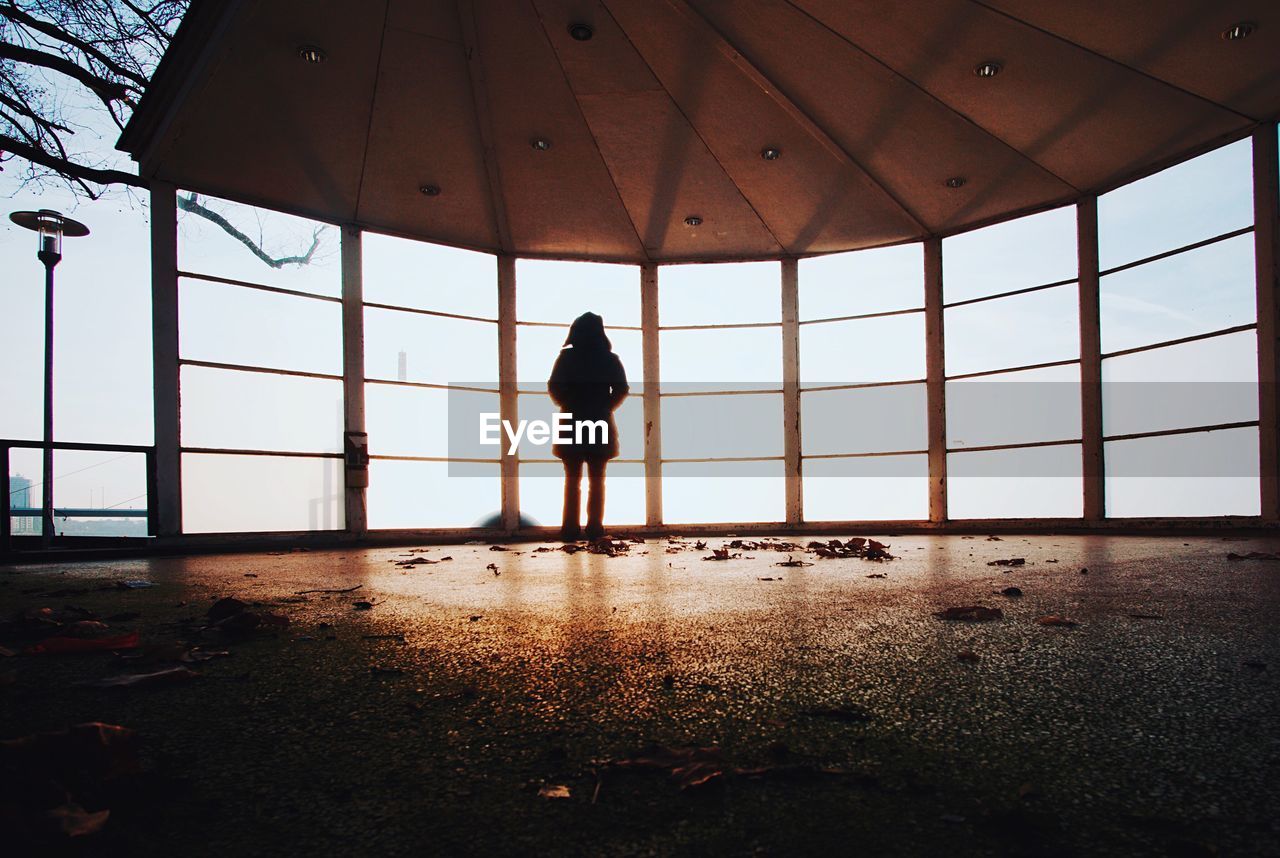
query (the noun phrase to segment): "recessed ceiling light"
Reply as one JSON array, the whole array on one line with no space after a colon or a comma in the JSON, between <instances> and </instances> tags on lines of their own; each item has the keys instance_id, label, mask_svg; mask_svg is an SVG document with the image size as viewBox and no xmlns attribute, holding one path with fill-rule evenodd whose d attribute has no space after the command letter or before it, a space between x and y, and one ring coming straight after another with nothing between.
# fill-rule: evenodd
<instances>
[{"instance_id":1,"label":"recessed ceiling light","mask_svg":"<svg viewBox=\"0 0 1280 858\"><path fill-rule=\"evenodd\" d=\"M687 226L696 227L703 223L702 217L695 215L685 217L684 222Z\"/></svg>"},{"instance_id":2,"label":"recessed ceiling light","mask_svg":"<svg viewBox=\"0 0 1280 858\"><path fill-rule=\"evenodd\" d=\"M438 186L433 184L422 184L419 189L422 194L429 197L432 197L440 195L442 189Z\"/></svg>"},{"instance_id":3,"label":"recessed ceiling light","mask_svg":"<svg viewBox=\"0 0 1280 858\"><path fill-rule=\"evenodd\" d=\"M974 67L973 71L975 75L981 78L991 78L999 74L1002 69L1002 65L999 61L989 60L980 63Z\"/></svg>"},{"instance_id":4,"label":"recessed ceiling light","mask_svg":"<svg viewBox=\"0 0 1280 858\"><path fill-rule=\"evenodd\" d=\"M323 62L327 59L327 55L324 50L314 45L301 45L297 50L298 56L305 61L312 64L318 64Z\"/></svg>"},{"instance_id":5,"label":"recessed ceiling light","mask_svg":"<svg viewBox=\"0 0 1280 858\"><path fill-rule=\"evenodd\" d=\"M959 176L954 176L945 180L945 186L952 189L957 189L964 186L967 182L966 178Z\"/></svg>"},{"instance_id":6,"label":"recessed ceiling light","mask_svg":"<svg viewBox=\"0 0 1280 858\"><path fill-rule=\"evenodd\" d=\"M767 161L774 161L780 158L781 154L780 148L772 147L767 147L761 150L761 157Z\"/></svg>"},{"instance_id":7,"label":"recessed ceiling light","mask_svg":"<svg viewBox=\"0 0 1280 858\"><path fill-rule=\"evenodd\" d=\"M1256 30L1256 24L1249 21L1243 21L1232 25L1222 32L1221 36L1225 40L1233 41L1243 39L1249 36Z\"/></svg>"},{"instance_id":8,"label":"recessed ceiling light","mask_svg":"<svg viewBox=\"0 0 1280 858\"><path fill-rule=\"evenodd\" d=\"M530 144L532 148L538 151L546 151L550 149L552 144L547 138L535 138L531 140Z\"/></svg>"},{"instance_id":9,"label":"recessed ceiling light","mask_svg":"<svg viewBox=\"0 0 1280 858\"><path fill-rule=\"evenodd\" d=\"M578 22L569 24L568 32L574 40L582 42L590 40L594 34L593 28L589 24Z\"/></svg>"}]
</instances>

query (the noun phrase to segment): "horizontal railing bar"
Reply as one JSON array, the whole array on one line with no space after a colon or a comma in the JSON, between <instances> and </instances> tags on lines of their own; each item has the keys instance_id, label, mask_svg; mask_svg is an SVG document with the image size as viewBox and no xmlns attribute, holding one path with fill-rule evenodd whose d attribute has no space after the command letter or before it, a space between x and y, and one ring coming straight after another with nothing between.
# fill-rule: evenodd
<instances>
[{"instance_id":1,"label":"horizontal railing bar","mask_svg":"<svg viewBox=\"0 0 1280 858\"><path fill-rule=\"evenodd\" d=\"M946 453L965 453L986 452L1021 449L1028 449L1057 446L1078 445L1082 443L1081 438L1048 441L1024 442L966 447L948 448Z\"/></svg>"},{"instance_id":2,"label":"horizontal railing bar","mask_svg":"<svg viewBox=\"0 0 1280 858\"><path fill-rule=\"evenodd\" d=\"M720 462L730 463L737 462L752 462L783 461L785 456L779 455L777 456L718 457L672 458L662 458L660 463L669 464L715 463Z\"/></svg>"},{"instance_id":3,"label":"horizontal railing bar","mask_svg":"<svg viewBox=\"0 0 1280 858\"><path fill-rule=\"evenodd\" d=\"M800 388L800 394L812 392L833 391L894 386L919 385L925 384L926 380L922 378L906 380L873 382L858 382L842 384L807 386L802 382Z\"/></svg>"},{"instance_id":4,"label":"horizontal railing bar","mask_svg":"<svg viewBox=\"0 0 1280 858\"><path fill-rule=\"evenodd\" d=\"M974 372L945 377L945 381L953 381L1002 374L1071 365L1080 363L1079 358L1074 358L1035 364Z\"/></svg>"},{"instance_id":5,"label":"horizontal railing bar","mask_svg":"<svg viewBox=\"0 0 1280 858\"><path fill-rule=\"evenodd\" d=\"M104 444L81 442L63 442L55 441L50 445L55 449L94 451L136 453L148 453L154 450L153 446L126 445L120 444ZM41 441L18 440L0 439L0 447L32 449L42 449L44 445Z\"/></svg>"},{"instance_id":6,"label":"horizontal railing bar","mask_svg":"<svg viewBox=\"0 0 1280 858\"><path fill-rule=\"evenodd\" d=\"M514 323L518 326L543 327L566 329L570 328L570 323L540 322L542 321L522 321L518 320ZM617 330L640 331L642 330L641 326L615 325L609 325L604 325L605 330Z\"/></svg>"},{"instance_id":7,"label":"horizontal railing bar","mask_svg":"<svg viewBox=\"0 0 1280 858\"><path fill-rule=\"evenodd\" d=\"M500 459L496 458L492 459L478 458L421 456L390 454L370 454L368 458L372 461L403 461L449 463L484 464L499 465Z\"/></svg>"},{"instance_id":8,"label":"horizontal railing bar","mask_svg":"<svg viewBox=\"0 0 1280 858\"><path fill-rule=\"evenodd\" d=\"M518 462L519 465L532 464L561 464L562 460L555 458L531 458L519 457ZM609 460L610 464L628 464L633 465L637 464L644 465L644 459L617 458Z\"/></svg>"},{"instance_id":9,"label":"horizontal railing bar","mask_svg":"<svg viewBox=\"0 0 1280 858\"><path fill-rule=\"evenodd\" d=\"M464 385L406 381L372 378L365 378L364 383L369 384L377 384L391 386L447 390L454 390L474 392L499 394L496 381L495 387L491 388Z\"/></svg>"},{"instance_id":10,"label":"horizontal railing bar","mask_svg":"<svg viewBox=\"0 0 1280 858\"><path fill-rule=\"evenodd\" d=\"M261 291L329 302L340 304L342 299L338 297L322 295L246 281L179 270L177 274L179 278L192 279L246 288Z\"/></svg>"},{"instance_id":11,"label":"horizontal railing bar","mask_svg":"<svg viewBox=\"0 0 1280 858\"><path fill-rule=\"evenodd\" d=\"M943 309L949 309L1010 297L1037 292L1068 285L1078 282L1078 277L1071 278L1034 286L1016 289L990 295L943 304Z\"/></svg>"},{"instance_id":12,"label":"horizontal railing bar","mask_svg":"<svg viewBox=\"0 0 1280 858\"><path fill-rule=\"evenodd\" d=\"M179 447L179 453L218 455L241 455L275 457L310 458L343 459L344 455L340 452L310 452L266 450L230 448L194 447Z\"/></svg>"},{"instance_id":13,"label":"horizontal railing bar","mask_svg":"<svg viewBox=\"0 0 1280 858\"><path fill-rule=\"evenodd\" d=\"M666 398L685 397L708 396L755 395L775 395L784 393L783 388L770 389L736 390L694 391L659 392L660 397Z\"/></svg>"},{"instance_id":14,"label":"horizontal railing bar","mask_svg":"<svg viewBox=\"0 0 1280 858\"><path fill-rule=\"evenodd\" d=\"M117 509L93 508L61 508L55 507L53 511L54 517L78 518L109 518L146 517L149 513L148 509L129 508ZM13 507L9 513L11 517L40 518L44 514L41 508Z\"/></svg>"},{"instance_id":15,"label":"horizontal railing bar","mask_svg":"<svg viewBox=\"0 0 1280 858\"><path fill-rule=\"evenodd\" d=\"M832 317L826 317L797 321L800 326L826 323L863 320L920 313L924 313L924 307L907 309Z\"/></svg>"},{"instance_id":16,"label":"horizontal railing bar","mask_svg":"<svg viewBox=\"0 0 1280 858\"><path fill-rule=\"evenodd\" d=\"M871 452L824 454L803 454L801 459L822 460L856 458L891 457L913 455L927 455L928 450L910 450L906 451L887 451Z\"/></svg>"},{"instance_id":17,"label":"horizontal railing bar","mask_svg":"<svg viewBox=\"0 0 1280 858\"><path fill-rule=\"evenodd\" d=\"M1256 322L1242 325L1156 343L1101 354L1103 360L1182 344L1234 334L1256 329Z\"/></svg>"},{"instance_id":18,"label":"horizontal railing bar","mask_svg":"<svg viewBox=\"0 0 1280 858\"><path fill-rule=\"evenodd\" d=\"M659 325L658 331L681 331L704 330L744 329L753 328L767 328L774 327L781 328L782 322L739 323L708 324L692 325Z\"/></svg>"},{"instance_id":19,"label":"horizontal railing bar","mask_svg":"<svg viewBox=\"0 0 1280 858\"><path fill-rule=\"evenodd\" d=\"M180 359L178 362L180 366L191 366L223 370L319 379L324 380L342 381L344 376L331 374L244 365L189 359Z\"/></svg>"},{"instance_id":20,"label":"horizontal railing bar","mask_svg":"<svg viewBox=\"0 0 1280 858\"><path fill-rule=\"evenodd\" d=\"M431 316L497 324L497 319L439 311L385 304L374 302L363 302L364 307Z\"/></svg>"},{"instance_id":21,"label":"horizontal railing bar","mask_svg":"<svg viewBox=\"0 0 1280 858\"><path fill-rule=\"evenodd\" d=\"M1100 278L1167 258L1253 232L1254 226L1245 227L1150 256L1098 272Z\"/></svg>"},{"instance_id":22,"label":"horizontal railing bar","mask_svg":"<svg viewBox=\"0 0 1280 858\"><path fill-rule=\"evenodd\" d=\"M1253 420L1211 425L1162 430L1106 436L1102 437L1104 442L1135 440L1140 439L1218 431L1259 426L1259 421Z\"/></svg>"}]
</instances>

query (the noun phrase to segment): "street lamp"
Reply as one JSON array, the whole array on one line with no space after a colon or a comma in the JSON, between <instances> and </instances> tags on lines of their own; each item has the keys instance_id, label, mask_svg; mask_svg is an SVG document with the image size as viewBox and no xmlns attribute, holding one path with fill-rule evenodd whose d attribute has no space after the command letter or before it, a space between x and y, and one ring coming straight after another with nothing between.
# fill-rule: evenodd
<instances>
[{"instance_id":1,"label":"street lamp","mask_svg":"<svg viewBox=\"0 0 1280 858\"><path fill-rule=\"evenodd\" d=\"M21 211L12 213L9 218L18 226L35 231L38 237L37 257L45 267L45 333L42 509L42 541L48 547L53 535L53 336L54 310L54 269L62 257L61 245L63 237L83 237L89 234L88 227L53 210L43 209L37 211Z\"/></svg>"}]
</instances>

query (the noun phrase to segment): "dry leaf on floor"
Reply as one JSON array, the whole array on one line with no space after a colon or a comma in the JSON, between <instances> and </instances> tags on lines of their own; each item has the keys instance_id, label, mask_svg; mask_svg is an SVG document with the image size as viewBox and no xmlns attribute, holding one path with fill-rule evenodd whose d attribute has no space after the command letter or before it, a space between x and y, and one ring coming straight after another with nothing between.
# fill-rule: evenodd
<instances>
[{"instance_id":1,"label":"dry leaf on floor","mask_svg":"<svg viewBox=\"0 0 1280 858\"><path fill-rule=\"evenodd\" d=\"M939 619L950 621L983 622L1003 619L1003 612L999 609L977 605L951 607L933 614Z\"/></svg>"},{"instance_id":2,"label":"dry leaf on floor","mask_svg":"<svg viewBox=\"0 0 1280 858\"><path fill-rule=\"evenodd\" d=\"M1054 627L1075 627L1079 625L1078 622L1059 615L1048 615L1038 618L1036 622L1040 625Z\"/></svg>"}]
</instances>

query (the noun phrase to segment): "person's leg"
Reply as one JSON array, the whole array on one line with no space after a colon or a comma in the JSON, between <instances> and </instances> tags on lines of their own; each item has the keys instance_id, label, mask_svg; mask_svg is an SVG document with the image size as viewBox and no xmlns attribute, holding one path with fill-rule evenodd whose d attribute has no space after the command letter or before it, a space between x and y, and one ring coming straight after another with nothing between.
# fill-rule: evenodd
<instances>
[{"instance_id":1,"label":"person's leg","mask_svg":"<svg viewBox=\"0 0 1280 858\"><path fill-rule=\"evenodd\" d=\"M574 541L580 537L581 482L583 462L566 458L563 462L565 473L565 484L561 536L564 541Z\"/></svg>"},{"instance_id":2,"label":"person's leg","mask_svg":"<svg viewBox=\"0 0 1280 858\"><path fill-rule=\"evenodd\" d=\"M608 460L588 461L588 477L589 489L586 534L587 538L594 539L604 534L603 517L605 501L605 471Z\"/></svg>"}]
</instances>

